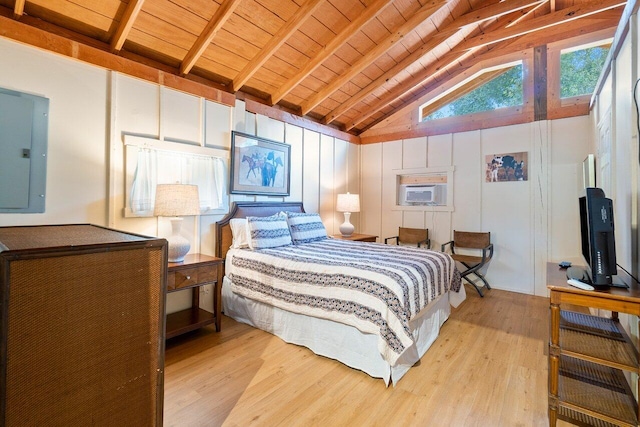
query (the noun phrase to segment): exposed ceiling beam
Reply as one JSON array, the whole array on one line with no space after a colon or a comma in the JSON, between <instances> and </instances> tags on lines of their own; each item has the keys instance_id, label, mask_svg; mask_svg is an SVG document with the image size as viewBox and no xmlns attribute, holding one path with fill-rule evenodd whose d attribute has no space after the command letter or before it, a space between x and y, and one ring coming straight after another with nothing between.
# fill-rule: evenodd
<instances>
[{"instance_id":1,"label":"exposed ceiling beam","mask_svg":"<svg viewBox=\"0 0 640 427\"><path fill-rule=\"evenodd\" d=\"M429 40L401 61L366 86L355 94L351 96L342 104L327 114L323 122L326 124L331 123L363 99L368 96L395 76L428 53L462 28L470 24L478 24L488 20L495 19L508 14L522 10L531 6L535 6L547 0L516 0L509 2L503 2L495 4L476 10L470 12L461 16L435 34L431 35Z\"/></svg>"},{"instance_id":2,"label":"exposed ceiling beam","mask_svg":"<svg viewBox=\"0 0 640 427\"><path fill-rule=\"evenodd\" d=\"M316 10L322 4L324 0L308 0L304 5L300 7L292 17L287 22L270 40L260 51L260 53L250 61L236 76L233 80L232 85L232 89L234 92L240 89L277 50L295 33Z\"/></svg>"},{"instance_id":3,"label":"exposed ceiling beam","mask_svg":"<svg viewBox=\"0 0 640 427\"><path fill-rule=\"evenodd\" d=\"M522 21L533 15L537 10L545 6L549 3L549 0L545 0L545 1L532 8L520 17L516 19L512 22L505 27L507 28L516 25Z\"/></svg>"},{"instance_id":4,"label":"exposed ceiling beam","mask_svg":"<svg viewBox=\"0 0 640 427\"><path fill-rule=\"evenodd\" d=\"M301 108L302 115L305 115L341 87L374 62L378 58L399 42L411 31L421 24L433 14L441 8L447 2L443 0L432 0L420 9L399 27L392 32L389 36L382 40L373 48L348 68L346 72L334 80L313 96L302 103Z\"/></svg>"},{"instance_id":5,"label":"exposed ceiling beam","mask_svg":"<svg viewBox=\"0 0 640 427\"><path fill-rule=\"evenodd\" d=\"M129 2L118 27L111 41L110 46L113 51L119 51L122 47L143 5L145 0L129 0Z\"/></svg>"},{"instance_id":6,"label":"exposed ceiling beam","mask_svg":"<svg viewBox=\"0 0 640 427\"><path fill-rule=\"evenodd\" d=\"M200 35L183 60L180 66L180 74L184 75L188 74L209 45L218 32L231 16L241 0L225 0L218 8Z\"/></svg>"},{"instance_id":7,"label":"exposed ceiling beam","mask_svg":"<svg viewBox=\"0 0 640 427\"><path fill-rule=\"evenodd\" d=\"M554 27L547 30L542 34L534 33L511 41L503 42L496 47L474 56L462 66L448 66L450 72L448 76L449 80L454 79L460 74L484 61L500 58L543 44L549 44L575 36L575 29L566 30L562 27ZM413 95L411 99L406 100L391 110L384 113L388 118L407 110L416 108L415 104L426 98L430 98L437 95L441 89L441 82L432 81L424 88ZM598 32L608 28L613 33L619 21L619 14L612 13L607 19L601 15L588 17L584 20L590 23L581 22L580 30L587 34ZM377 120L368 124L365 129L359 129L363 132L383 120ZM457 62L453 58L442 62ZM609 11L604 13L609 15Z\"/></svg>"},{"instance_id":8,"label":"exposed ceiling beam","mask_svg":"<svg viewBox=\"0 0 640 427\"><path fill-rule=\"evenodd\" d=\"M16 0L14 4L14 16L18 17L22 16L24 12L25 0Z\"/></svg>"},{"instance_id":9,"label":"exposed ceiling beam","mask_svg":"<svg viewBox=\"0 0 640 427\"><path fill-rule=\"evenodd\" d=\"M296 75L291 78L275 92L271 94L271 101L272 105L277 103L327 59L332 55L366 24L375 17L389 4L389 0L377 0L368 6L356 19L352 21L325 46L310 60L300 70Z\"/></svg>"},{"instance_id":10,"label":"exposed ceiling beam","mask_svg":"<svg viewBox=\"0 0 640 427\"><path fill-rule=\"evenodd\" d=\"M564 30L574 30L579 34L581 24L575 20L617 7L626 3L619 0L598 0L587 3L563 9L554 13L530 20L513 27L491 31L469 39L452 48L451 52L446 55L423 71L404 82L371 105L367 105L367 111L346 126L347 130L352 129L374 114L415 88L431 77L433 73L453 63L467 51L501 41L514 38L559 25L564 25ZM538 35L540 44L545 44L544 38L549 36L543 32ZM490 36L495 33L499 34L496 36Z\"/></svg>"},{"instance_id":11,"label":"exposed ceiling beam","mask_svg":"<svg viewBox=\"0 0 640 427\"><path fill-rule=\"evenodd\" d=\"M487 45L545 29L553 26L562 25L568 25L572 21L592 15L604 12L617 7L623 6L628 2L625 0L595 0L578 5L575 5L531 20L523 22L515 26L496 30L479 35L468 41L472 46L477 47Z\"/></svg>"}]
</instances>

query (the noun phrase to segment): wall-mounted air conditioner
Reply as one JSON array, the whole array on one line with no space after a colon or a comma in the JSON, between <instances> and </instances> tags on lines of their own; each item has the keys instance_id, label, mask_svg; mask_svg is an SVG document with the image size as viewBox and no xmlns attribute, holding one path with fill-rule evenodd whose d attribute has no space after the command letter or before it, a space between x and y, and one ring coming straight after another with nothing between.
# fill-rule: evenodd
<instances>
[{"instance_id":1,"label":"wall-mounted air conditioner","mask_svg":"<svg viewBox=\"0 0 640 427\"><path fill-rule=\"evenodd\" d=\"M435 186L407 186L405 193L404 202L410 204L425 204L434 202Z\"/></svg>"}]
</instances>

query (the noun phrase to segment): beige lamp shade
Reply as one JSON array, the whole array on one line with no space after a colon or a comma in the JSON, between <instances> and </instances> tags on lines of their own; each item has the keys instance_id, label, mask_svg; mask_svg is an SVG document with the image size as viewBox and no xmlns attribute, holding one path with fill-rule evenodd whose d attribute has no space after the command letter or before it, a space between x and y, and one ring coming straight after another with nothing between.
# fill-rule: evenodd
<instances>
[{"instance_id":1,"label":"beige lamp shade","mask_svg":"<svg viewBox=\"0 0 640 427\"><path fill-rule=\"evenodd\" d=\"M154 216L165 216L169 217L200 215L200 205L197 185L171 184L160 184L156 186L156 193L154 211Z\"/></svg>"},{"instance_id":2,"label":"beige lamp shade","mask_svg":"<svg viewBox=\"0 0 640 427\"><path fill-rule=\"evenodd\" d=\"M167 238L168 244L168 258L169 262L182 262L190 249L190 241L180 234L181 225L183 220L182 216L191 216L200 214L200 205L197 185L167 184L160 184L156 186L156 194L154 212L154 216L162 216L171 217L172 235Z\"/></svg>"},{"instance_id":3,"label":"beige lamp shade","mask_svg":"<svg viewBox=\"0 0 640 427\"><path fill-rule=\"evenodd\" d=\"M337 200L337 204L336 208L338 212L360 212L360 207L359 194L353 194L347 193L345 194L338 194Z\"/></svg>"}]
</instances>

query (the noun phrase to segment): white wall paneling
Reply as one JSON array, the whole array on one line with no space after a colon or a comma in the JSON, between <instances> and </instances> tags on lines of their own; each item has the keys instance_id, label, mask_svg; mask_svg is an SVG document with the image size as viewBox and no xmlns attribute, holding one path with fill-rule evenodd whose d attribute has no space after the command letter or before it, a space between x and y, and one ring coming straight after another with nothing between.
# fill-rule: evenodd
<instances>
[{"instance_id":1,"label":"white wall paneling","mask_svg":"<svg viewBox=\"0 0 640 427\"><path fill-rule=\"evenodd\" d=\"M204 100L201 98L161 86L160 97L160 110L161 114L160 127L160 139L166 140L183 141L192 142L199 145L203 140L202 115Z\"/></svg>"},{"instance_id":2,"label":"white wall paneling","mask_svg":"<svg viewBox=\"0 0 640 427\"><path fill-rule=\"evenodd\" d=\"M471 231L490 231L494 250L494 257L488 267L488 280L495 288L533 294L534 287L533 254L531 206L531 182L536 182L536 178L529 169L528 181L500 182L486 182L484 171L479 178L482 182L482 204L483 212L481 229ZM487 155L502 154L518 152L528 152L531 158L531 141L530 124L488 129L481 131L482 156L483 166Z\"/></svg>"},{"instance_id":3,"label":"white wall paneling","mask_svg":"<svg viewBox=\"0 0 640 427\"><path fill-rule=\"evenodd\" d=\"M632 235L632 225L635 221L632 209L632 204L635 200L634 188L632 184L636 175L638 162L635 154L636 150L632 145L632 118L635 107L632 103L632 98L634 82L632 74L632 55L631 38L628 38L622 47L616 59L614 71L614 77L616 84L616 89L614 98L615 106L613 110L613 117L612 162L612 192L606 195L614 200L615 220L623 224L629 224L629 227L616 227L615 233L617 262L628 270L633 268L632 254L633 250Z\"/></svg>"},{"instance_id":4,"label":"white wall paneling","mask_svg":"<svg viewBox=\"0 0 640 427\"><path fill-rule=\"evenodd\" d=\"M480 231L482 224L483 206L481 194L481 189L484 179L484 159L481 152L480 131L473 131L453 134L453 145L454 181L455 185L453 194L454 202L454 211L452 215L452 225L451 230L457 229L459 230ZM452 230L449 235L449 241L453 236Z\"/></svg>"},{"instance_id":5,"label":"white wall paneling","mask_svg":"<svg viewBox=\"0 0 640 427\"><path fill-rule=\"evenodd\" d=\"M286 124L285 127L285 135L286 143L291 146L290 165L290 196L285 200L298 202L303 200L303 179L304 174L303 167L303 129L294 125Z\"/></svg>"},{"instance_id":6,"label":"white wall paneling","mask_svg":"<svg viewBox=\"0 0 640 427\"><path fill-rule=\"evenodd\" d=\"M303 148L303 196L302 201L307 212L319 212L320 208L320 134L316 132L305 129L303 131L303 139L304 143ZM328 225L325 222L325 227Z\"/></svg>"},{"instance_id":7,"label":"white wall paneling","mask_svg":"<svg viewBox=\"0 0 640 427\"><path fill-rule=\"evenodd\" d=\"M365 145L361 147L361 202L360 225L362 233L379 236L379 241L386 237L381 234L381 225L383 213L382 196L382 149L383 143Z\"/></svg>"},{"instance_id":8,"label":"white wall paneling","mask_svg":"<svg viewBox=\"0 0 640 427\"><path fill-rule=\"evenodd\" d=\"M204 117L205 147L222 148L230 150L232 122L234 121L233 109L227 106L206 100L204 104Z\"/></svg>"},{"instance_id":9,"label":"white wall paneling","mask_svg":"<svg viewBox=\"0 0 640 427\"><path fill-rule=\"evenodd\" d=\"M403 151L403 142L401 141L393 141L382 143L382 160L381 205L383 208L381 219L381 229L378 241L384 243L385 238L398 235L398 228L404 225L402 211L392 209L397 203L397 175L396 171L402 169ZM363 169L372 166L363 164Z\"/></svg>"},{"instance_id":10,"label":"white wall paneling","mask_svg":"<svg viewBox=\"0 0 640 427\"><path fill-rule=\"evenodd\" d=\"M408 139L403 140L403 160L402 169L423 168L427 167L427 138L424 137Z\"/></svg>"},{"instance_id":11,"label":"white wall paneling","mask_svg":"<svg viewBox=\"0 0 640 427\"><path fill-rule=\"evenodd\" d=\"M326 135L320 135L320 163L319 186L319 213L329 234L337 233L340 223L335 224L335 211L334 178L334 138Z\"/></svg>"}]
</instances>

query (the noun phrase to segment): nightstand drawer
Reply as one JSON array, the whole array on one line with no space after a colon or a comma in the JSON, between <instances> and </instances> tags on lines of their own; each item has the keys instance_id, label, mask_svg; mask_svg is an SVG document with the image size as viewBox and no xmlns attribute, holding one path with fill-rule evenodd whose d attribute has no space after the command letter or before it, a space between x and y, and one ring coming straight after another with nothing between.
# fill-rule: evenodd
<instances>
[{"instance_id":1,"label":"nightstand drawer","mask_svg":"<svg viewBox=\"0 0 640 427\"><path fill-rule=\"evenodd\" d=\"M203 284L217 281L218 265L212 265L208 266L204 266L198 267L197 274L199 283Z\"/></svg>"},{"instance_id":2,"label":"nightstand drawer","mask_svg":"<svg viewBox=\"0 0 640 427\"><path fill-rule=\"evenodd\" d=\"M194 286L199 283L198 278L198 268L193 268L189 269L183 269L176 271L172 271L168 272L168 279L167 277L168 289L170 291L176 289Z\"/></svg>"}]
</instances>

